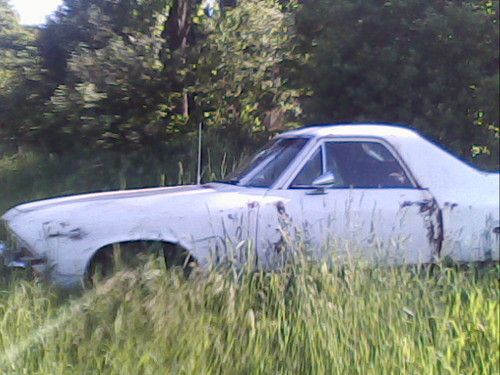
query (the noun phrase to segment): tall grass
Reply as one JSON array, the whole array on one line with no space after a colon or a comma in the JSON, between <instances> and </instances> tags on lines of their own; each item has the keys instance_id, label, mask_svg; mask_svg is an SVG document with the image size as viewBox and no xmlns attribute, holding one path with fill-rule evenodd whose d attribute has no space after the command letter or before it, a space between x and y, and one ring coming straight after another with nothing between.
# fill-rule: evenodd
<instances>
[{"instance_id":1,"label":"tall grass","mask_svg":"<svg viewBox=\"0 0 500 375\"><path fill-rule=\"evenodd\" d=\"M63 374L68 373L150 374L163 373L194 374L310 374L379 374L404 373L497 374L499 369L498 268L460 270L453 268L386 268L370 269L353 266L331 270L324 265L302 263L293 265L278 273L257 273L246 270L239 274L226 270L196 273L186 280L181 273L165 271L156 259L136 271L123 271L91 292L64 299L36 282L18 281L0 295L0 366L5 373Z\"/></svg>"}]
</instances>

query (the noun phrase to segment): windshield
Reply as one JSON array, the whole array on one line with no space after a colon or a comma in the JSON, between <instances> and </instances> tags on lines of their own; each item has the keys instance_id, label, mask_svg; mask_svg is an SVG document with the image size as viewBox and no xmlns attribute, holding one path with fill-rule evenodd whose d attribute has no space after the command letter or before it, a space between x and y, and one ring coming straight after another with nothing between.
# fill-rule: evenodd
<instances>
[{"instance_id":1,"label":"windshield","mask_svg":"<svg viewBox=\"0 0 500 375\"><path fill-rule=\"evenodd\" d=\"M222 182L245 186L268 188L277 180L307 142L308 138L276 138L254 155L244 160L241 164L227 179Z\"/></svg>"}]
</instances>

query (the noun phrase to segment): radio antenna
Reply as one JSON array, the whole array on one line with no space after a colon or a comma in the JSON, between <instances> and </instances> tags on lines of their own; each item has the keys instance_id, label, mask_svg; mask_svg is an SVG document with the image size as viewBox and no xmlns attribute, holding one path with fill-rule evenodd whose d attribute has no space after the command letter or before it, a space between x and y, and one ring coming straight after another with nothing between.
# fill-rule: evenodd
<instances>
[{"instance_id":1,"label":"radio antenna","mask_svg":"<svg viewBox=\"0 0 500 375\"><path fill-rule=\"evenodd\" d=\"M198 151L197 170L197 185L201 185L201 172L202 152L202 122L199 123L198 136Z\"/></svg>"}]
</instances>

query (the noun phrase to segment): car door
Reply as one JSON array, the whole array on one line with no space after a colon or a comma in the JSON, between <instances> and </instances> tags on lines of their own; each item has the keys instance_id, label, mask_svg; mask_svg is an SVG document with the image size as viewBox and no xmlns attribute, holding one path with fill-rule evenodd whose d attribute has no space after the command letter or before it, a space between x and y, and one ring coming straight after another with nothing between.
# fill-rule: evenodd
<instances>
[{"instance_id":1,"label":"car door","mask_svg":"<svg viewBox=\"0 0 500 375\"><path fill-rule=\"evenodd\" d=\"M302 248L312 253L314 257L332 256L337 257L360 257L371 262L393 264L429 263L438 255L442 239L442 231L438 207L429 192L418 187L404 163L390 146L382 140L369 138L365 139L333 138L319 140L281 188L270 190L268 195L279 199L275 209L263 212L262 217L260 251L269 264L274 258L293 244L302 243Z\"/></svg>"}]
</instances>

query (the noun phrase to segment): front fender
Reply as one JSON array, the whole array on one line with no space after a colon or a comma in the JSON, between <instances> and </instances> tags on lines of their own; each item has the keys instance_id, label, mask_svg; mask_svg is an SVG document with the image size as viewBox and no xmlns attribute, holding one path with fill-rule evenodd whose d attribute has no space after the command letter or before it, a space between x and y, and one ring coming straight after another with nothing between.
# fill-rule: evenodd
<instances>
[{"instance_id":1,"label":"front fender","mask_svg":"<svg viewBox=\"0 0 500 375\"><path fill-rule=\"evenodd\" d=\"M193 247L193 243L181 238L171 231L165 231L143 230L118 233L105 236L96 237L89 234L84 234L78 237L61 236L48 238L49 247L48 260L49 260L51 272L51 279L57 280L61 278L76 278L80 279L85 276L87 270L90 263L96 252L105 247L113 244L138 241L148 241L161 242L180 246L187 251L196 259L203 259L202 253Z\"/></svg>"}]
</instances>

